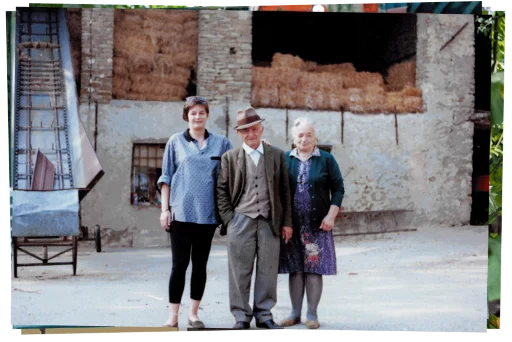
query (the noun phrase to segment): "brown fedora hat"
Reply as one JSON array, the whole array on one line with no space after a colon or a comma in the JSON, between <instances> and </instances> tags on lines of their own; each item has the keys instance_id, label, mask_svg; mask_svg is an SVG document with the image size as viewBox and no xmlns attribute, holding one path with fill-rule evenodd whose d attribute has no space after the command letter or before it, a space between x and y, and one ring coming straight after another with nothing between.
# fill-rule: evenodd
<instances>
[{"instance_id":1,"label":"brown fedora hat","mask_svg":"<svg viewBox=\"0 0 512 342\"><path fill-rule=\"evenodd\" d=\"M236 115L237 122L237 126L234 128L235 130L244 129L252 126L265 120L266 119L261 119L259 115L256 112L254 108L250 107L238 111Z\"/></svg>"}]
</instances>

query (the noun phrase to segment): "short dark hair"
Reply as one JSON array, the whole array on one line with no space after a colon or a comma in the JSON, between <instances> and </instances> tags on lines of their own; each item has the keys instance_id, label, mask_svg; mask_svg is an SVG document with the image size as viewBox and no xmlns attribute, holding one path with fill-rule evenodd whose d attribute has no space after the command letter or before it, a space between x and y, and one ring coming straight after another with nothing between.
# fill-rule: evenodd
<instances>
[{"instance_id":1,"label":"short dark hair","mask_svg":"<svg viewBox=\"0 0 512 342\"><path fill-rule=\"evenodd\" d=\"M204 107L208 115L209 115L209 107L208 102L205 98L197 96L191 96L186 98L183 110L183 120L187 122L188 122L188 115L189 111L192 107L196 105L200 105Z\"/></svg>"}]
</instances>

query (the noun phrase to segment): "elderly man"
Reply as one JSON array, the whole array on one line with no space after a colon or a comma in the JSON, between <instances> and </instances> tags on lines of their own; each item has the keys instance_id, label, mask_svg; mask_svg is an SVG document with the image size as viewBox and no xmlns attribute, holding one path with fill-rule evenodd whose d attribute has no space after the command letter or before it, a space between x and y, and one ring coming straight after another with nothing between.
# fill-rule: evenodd
<instances>
[{"instance_id":1,"label":"elderly man","mask_svg":"<svg viewBox=\"0 0 512 342\"><path fill-rule=\"evenodd\" d=\"M252 107L237 112L237 125L235 129L243 142L243 147L226 152L222 157L221 168L217 185L217 203L220 215L227 229L230 310L236 320L235 329L249 329L251 318L255 318L257 327L271 329L282 328L274 322L271 310L277 302L277 281L279 261L280 236L287 242L292 237L291 202L288 175L284 152L261 142L263 130L262 120ZM253 309L249 304L250 288L255 257L257 259L254 292L254 300Z\"/></svg>"}]
</instances>

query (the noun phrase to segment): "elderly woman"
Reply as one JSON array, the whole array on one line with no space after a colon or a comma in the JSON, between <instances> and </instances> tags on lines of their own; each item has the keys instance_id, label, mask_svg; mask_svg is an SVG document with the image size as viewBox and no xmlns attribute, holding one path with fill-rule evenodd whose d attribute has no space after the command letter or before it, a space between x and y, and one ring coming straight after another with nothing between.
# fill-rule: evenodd
<instances>
[{"instance_id":1,"label":"elderly woman","mask_svg":"<svg viewBox=\"0 0 512 342\"><path fill-rule=\"evenodd\" d=\"M344 188L343 179L338 165L334 157L330 153L320 150L317 146L316 130L314 124L307 118L299 118L294 123L292 130L293 140L296 146L293 150L286 153L286 159L289 172L290 187L293 200L292 204L293 232L292 239L286 244L281 242L279 273L289 273L289 287L292 309L289 317L281 322L281 326L289 326L300 323L304 293L306 293L308 306L305 324L307 328L314 329L321 327L317 315L317 308L321 297L323 284L323 275L336 275L336 257L332 229L344 195Z\"/></svg>"},{"instance_id":2,"label":"elderly woman","mask_svg":"<svg viewBox=\"0 0 512 342\"><path fill-rule=\"evenodd\" d=\"M172 269L169 282L169 318L164 325L172 327L178 327L178 315L185 282L185 275L190 259L192 260L191 288L190 293L191 303L188 318L189 325L195 328L204 328L204 324L198 319L198 309L205 289L207 264L214 232L221 222L216 209L215 191L217 178L220 168L221 156L233 147L225 136L206 131L205 126L209 116L208 102L204 98L192 96L186 99L183 111L183 120L188 121L189 128L183 133L174 134L168 141L164 152L162 174L157 183L161 189L162 197L160 223L163 228L170 233L172 256Z\"/></svg>"}]
</instances>

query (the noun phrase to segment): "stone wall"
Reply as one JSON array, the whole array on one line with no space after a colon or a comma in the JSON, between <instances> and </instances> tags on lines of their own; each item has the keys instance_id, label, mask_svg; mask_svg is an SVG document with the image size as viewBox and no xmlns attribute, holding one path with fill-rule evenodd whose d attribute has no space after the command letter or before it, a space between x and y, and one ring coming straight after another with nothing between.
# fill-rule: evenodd
<instances>
[{"instance_id":1,"label":"stone wall","mask_svg":"<svg viewBox=\"0 0 512 342\"><path fill-rule=\"evenodd\" d=\"M198 77L198 95L205 97L215 104L223 103L227 97L228 101L249 102L251 98L252 64L252 13L248 11L215 11L205 10L199 13Z\"/></svg>"},{"instance_id":2,"label":"stone wall","mask_svg":"<svg viewBox=\"0 0 512 342\"><path fill-rule=\"evenodd\" d=\"M114 9L96 8L82 8L82 55L81 76L80 99L81 103L89 102L108 103L112 100L112 85L113 53L114 43L113 38L114 30Z\"/></svg>"}]
</instances>

